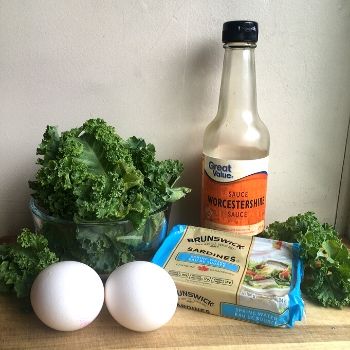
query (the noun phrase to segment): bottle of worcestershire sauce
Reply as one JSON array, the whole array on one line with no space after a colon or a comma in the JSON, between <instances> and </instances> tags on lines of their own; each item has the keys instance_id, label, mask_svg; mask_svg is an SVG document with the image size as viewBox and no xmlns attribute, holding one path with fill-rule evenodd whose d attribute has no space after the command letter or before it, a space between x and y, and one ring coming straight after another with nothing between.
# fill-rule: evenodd
<instances>
[{"instance_id":1,"label":"bottle of worcestershire sauce","mask_svg":"<svg viewBox=\"0 0 350 350\"><path fill-rule=\"evenodd\" d=\"M231 21L224 23L222 35L225 50L219 102L217 115L205 130L203 146L202 190L201 209L201 223L203 227L223 230L250 236L258 234L264 229L265 223L266 192L267 188L268 162L270 139L268 130L258 115L256 89L255 61L254 53L258 39L258 23L251 21Z\"/></svg>"}]
</instances>

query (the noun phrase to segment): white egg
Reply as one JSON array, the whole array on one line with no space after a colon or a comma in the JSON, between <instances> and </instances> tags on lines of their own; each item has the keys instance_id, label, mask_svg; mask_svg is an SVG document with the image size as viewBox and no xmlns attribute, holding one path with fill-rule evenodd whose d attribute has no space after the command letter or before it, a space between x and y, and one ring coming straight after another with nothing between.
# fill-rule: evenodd
<instances>
[{"instance_id":1,"label":"white egg","mask_svg":"<svg viewBox=\"0 0 350 350\"><path fill-rule=\"evenodd\" d=\"M104 299L104 289L102 281L96 272L88 266L82 263L74 261L66 261L53 264L42 271L37 277L32 285L30 297L32 306L35 313L41 321L51 328L62 331L73 331L84 327L91 323L98 315L103 305Z\"/></svg>"},{"instance_id":2,"label":"white egg","mask_svg":"<svg viewBox=\"0 0 350 350\"><path fill-rule=\"evenodd\" d=\"M174 282L170 275L162 268L152 263L143 261L135 261L121 266L111 273L105 285L105 300L107 308L114 319L123 326L132 330L142 332L154 330L162 326L172 318L176 310L178 299L176 287Z\"/></svg>"}]
</instances>

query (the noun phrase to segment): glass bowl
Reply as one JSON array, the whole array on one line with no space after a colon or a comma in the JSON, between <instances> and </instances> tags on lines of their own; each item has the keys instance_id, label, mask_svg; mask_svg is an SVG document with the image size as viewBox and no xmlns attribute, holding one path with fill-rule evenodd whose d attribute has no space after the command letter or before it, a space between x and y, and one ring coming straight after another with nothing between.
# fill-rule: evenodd
<instances>
[{"instance_id":1,"label":"glass bowl","mask_svg":"<svg viewBox=\"0 0 350 350\"><path fill-rule=\"evenodd\" d=\"M48 240L50 249L55 252L60 260L74 260L83 262L95 269L101 275L109 274L117 267L125 263L135 260L144 260L149 261L153 256L167 235L169 218L170 217L171 205L168 206L152 213L140 227L134 228L132 223L128 221L88 222L77 223L48 215L43 209L38 206L35 200L31 197L30 204L30 208L33 219L36 232L44 235Z\"/></svg>"}]
</instances>

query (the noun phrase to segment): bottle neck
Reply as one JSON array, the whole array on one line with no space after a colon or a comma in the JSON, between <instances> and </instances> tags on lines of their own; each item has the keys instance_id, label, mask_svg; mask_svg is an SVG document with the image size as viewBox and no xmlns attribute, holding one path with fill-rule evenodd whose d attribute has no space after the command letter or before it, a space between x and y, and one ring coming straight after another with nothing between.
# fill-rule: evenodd
<instances>
[{"instance_id":1,"label":"bottle neck","mask_svg":"<svg viewBox=\"0 0 350 350\"><path fill-rule=\"evenodd\" d=\"M249 112L248 115L257 114L256 82L255 67L255 61L254 50L257 44L253 43L229 43L224 45L225 51L219 101L218 116L225 118L229 116L233 116L237 114L241 115L245 112Z\"/></svg>"}]
</instances>

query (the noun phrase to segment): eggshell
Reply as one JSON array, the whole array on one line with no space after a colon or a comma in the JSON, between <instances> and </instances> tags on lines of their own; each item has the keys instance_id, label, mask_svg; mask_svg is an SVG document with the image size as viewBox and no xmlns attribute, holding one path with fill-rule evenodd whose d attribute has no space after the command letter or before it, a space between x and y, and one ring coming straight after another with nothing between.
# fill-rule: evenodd
<instances>
[{"instance_id":1,"label":"eggshell","mask_svg":"<svg viewBox=\"0 0 350 350\"><path fill-rule=\"evenodd\" d=\"M143 261L135 261L121 266L111 273L106 282L105 287L105 300L107 308L114 319L123 326L135 331L145 332L154 330L162 326L172 318L176 310L178 299L175 283L167 271L152 263Z\"/></svg>"},{"instance_id":2,"label":"eggshell","mask_svg":"<svg viewBox=\"0 0 350 350\"><path fill-rule=\"evenodd\" d=\"M98 315L103 305L104 299L104 289L102 281L96 272L88 266L82 263L74 261L66 261L53 264L42 271L37 277L32 285L30 297L32 306L35 313L41 321L51 328L62 331L73 331L84 327L91 323Z\"/></svg>"}]
</instances>

